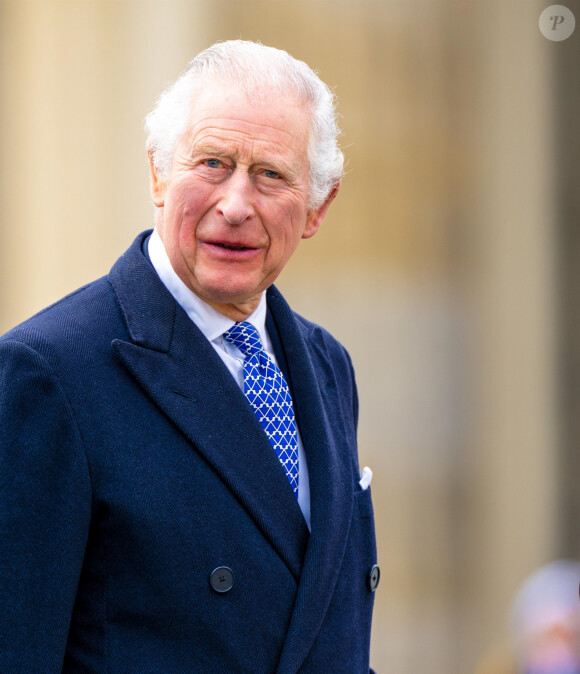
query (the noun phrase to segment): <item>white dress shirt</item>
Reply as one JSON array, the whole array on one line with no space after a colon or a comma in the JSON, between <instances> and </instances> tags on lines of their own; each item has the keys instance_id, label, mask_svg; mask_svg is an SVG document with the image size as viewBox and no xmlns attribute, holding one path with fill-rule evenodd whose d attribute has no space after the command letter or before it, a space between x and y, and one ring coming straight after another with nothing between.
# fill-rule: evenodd
<instances>
[{"instance_id":1,"label":"white dress shirt","mask_svg":"<svg viewBox=\"0 0 580 674\"><path fill-rule=\"evenodd\" d=\"M222 314L206 303L185 285L173 269L163 243L156 229L150 237L148 251L151 262L161 280L177 302L209 341L235 379L239 387L243 392L243 368L244 356L234 345L224 339L223 334L232 327L234 321ZM298 502L308 527L310 530L310 495L307 463L302 440L298 431L299 477ZM278 365L265 324L267 307L265 291L256 309L246 320L257 329L264 348L269 357Z\"/></svg>"}]
</instances>

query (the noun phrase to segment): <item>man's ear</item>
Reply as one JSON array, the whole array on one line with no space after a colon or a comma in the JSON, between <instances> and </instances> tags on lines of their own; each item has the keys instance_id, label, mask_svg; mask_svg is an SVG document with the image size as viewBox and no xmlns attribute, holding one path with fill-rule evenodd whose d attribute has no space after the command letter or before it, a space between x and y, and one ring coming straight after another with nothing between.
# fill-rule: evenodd
<instances>
[{"instance_id":1,"label":"man's ear","mask_svg":"<svg viewBox=\"0 0 580 674\"><path fill-rule=\"evenodd\" d=\"M340 181L331 191L321 206L314 210L309 211L307 215L307 222L303 233L302 238L306 239L312 237L318 230L332 202L339 192L340 186Z\"/></svg>"},{"instance_id":2,"label":"man's ear","mask_svg":"<svg viewBox=\"0 0 580 674\"><path fill-rule=\"evenodd\" d=\"M153 159L153 152L150 148L147 152L149 161L150 173L150 190L153 203L157 207L163 207L166 189L167 186L165 181L160 178Z\"/></svg>"}]
</instances>

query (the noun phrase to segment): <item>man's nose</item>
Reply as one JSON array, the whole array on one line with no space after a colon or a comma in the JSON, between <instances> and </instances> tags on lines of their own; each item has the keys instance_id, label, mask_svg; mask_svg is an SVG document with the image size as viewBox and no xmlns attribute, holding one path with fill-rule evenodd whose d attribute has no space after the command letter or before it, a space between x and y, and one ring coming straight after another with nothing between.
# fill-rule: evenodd
<instances>
[{"instance_id":1,"label":"man's nose","mask_svg":"<svg viewBox=\"0 0 580 674\"><path fill-rule=\"evenodd\" d=\"M229 224L237 225L241 224L254 213L253 200L254 187L248 171L237 168L232 173L228 179L222 185L223 192L218 204L218 210L224 217Z\"/></svg>"}]
</instances>

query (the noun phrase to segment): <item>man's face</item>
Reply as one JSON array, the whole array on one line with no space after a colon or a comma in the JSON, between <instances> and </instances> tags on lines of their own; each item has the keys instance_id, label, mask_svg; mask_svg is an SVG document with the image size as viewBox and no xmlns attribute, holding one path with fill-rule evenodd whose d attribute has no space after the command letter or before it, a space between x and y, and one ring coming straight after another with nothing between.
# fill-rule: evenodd
<instances>
[{"instance_id":1,"label":"man's face","mask_svg":"<svg viewBox=\"0 0 580 674\"><path fill-rule=\"evenodd\" d=\"M307 238L316 233L336 190L318 210L307 209L309 190L309 164L307 152L310 111L292 97L268 91L256 102L250 102L242 91L233 86L209 81L198 89L191 111L189 128L176 148L170 175L166 181L160 179L152 168L152 194L155 205L159 207L157 227L175 272L194 293L223 313L237 321L247 316L256 308L261 292L274 282L302 238Z\"/></svg>"}]
</instances>

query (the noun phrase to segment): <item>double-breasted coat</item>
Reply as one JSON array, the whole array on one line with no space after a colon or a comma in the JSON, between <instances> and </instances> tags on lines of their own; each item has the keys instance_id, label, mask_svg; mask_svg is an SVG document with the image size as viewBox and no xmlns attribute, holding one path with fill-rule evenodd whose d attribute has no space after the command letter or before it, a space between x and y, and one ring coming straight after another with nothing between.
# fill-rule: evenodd
<instances>
[{"instance_id":1,"label":"double-breasted coat","mask_svg":"<svg viewBox=\"0 0 580 674\"><path fill-rule=\"evenodd\" d=\"M351 361L342 346L324 330L294 314L274 286L268 290L268 330L291 389L309 468L312 518L310 534L278 459L240 389L218 355L162 284L143 250L144 232L104 278L83 287L0 338L0 671L14 673L91 672L283 674L302 673L368 672L373 585L369 575L377 560L370 489L360 489L356 439L357 397Z\"/></svg>"}]
</instances>

